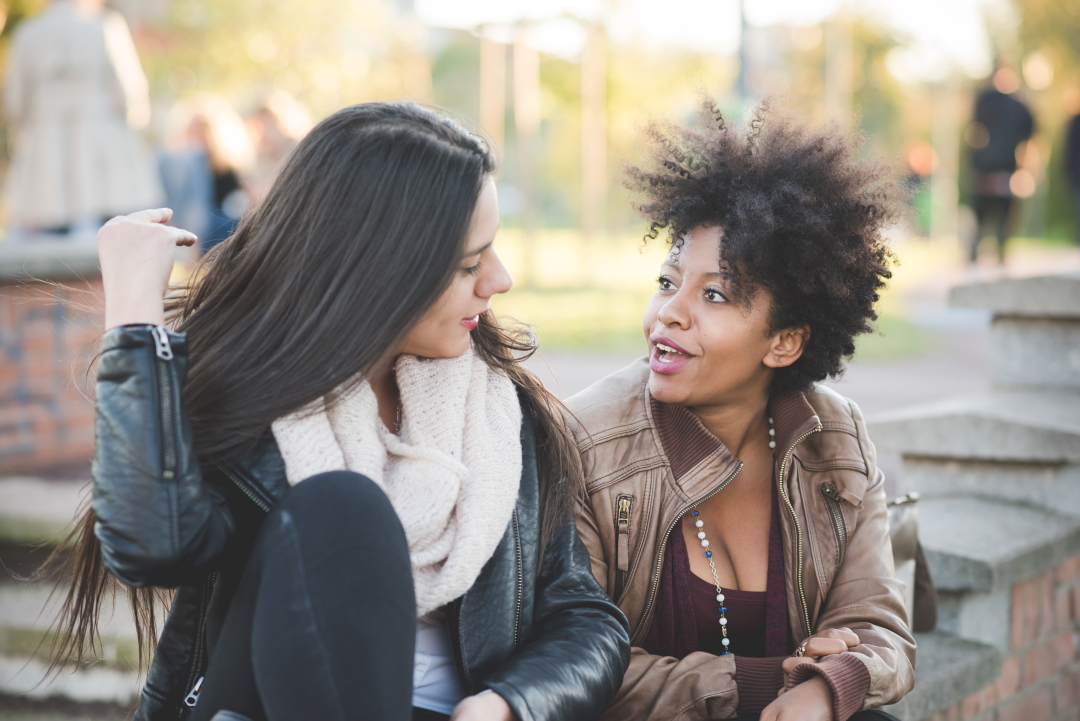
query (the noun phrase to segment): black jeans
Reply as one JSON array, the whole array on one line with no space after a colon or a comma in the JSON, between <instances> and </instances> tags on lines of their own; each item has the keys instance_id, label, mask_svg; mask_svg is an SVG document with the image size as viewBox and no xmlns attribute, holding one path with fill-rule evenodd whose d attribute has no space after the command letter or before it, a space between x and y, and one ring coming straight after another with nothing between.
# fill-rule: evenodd
<instances>
[{"instance_id":1,"label":"black jeans","mask_svg":"<svg viewBox=\"0 0 1080 721\"><path fill-rule=\"evenodd\" d=\"M876 709L857 712L849 717L848 721L900 721L897 718L885 712ZM760 715L754 714L754 715L739 716L732 721L758 721Z\"/></svg>"},{"instance_id":2,"label":"black jeans","mask_svg":"<svg viewBox=\"0 0 1080 721\"><path fill-rule=\"evenodd\" d=\"M296 719L410 721L416 623L414 591L407 542L400 521L385 494L365 476L339 470L313 477L293 487L264 521L217 639L191 721L208 721L222 708L259 721L292 721Z\"/></svg>"},{"instance_id":3,"label":"black jeans","mask_svg":"<svg viewBox=\"0 0 1080 721\"><path fill-rule=\"evenodd\" d=\"M1005 255L1005 247L1009 237L1012 205L1012 197L983 196L979 194L975 201L974 208L976 219L975 235L971 240L969 247L969 259L971 263L976 263L978 255L978 248L981 240L984 227L988 222L994 223L994 232L997 242L999 260L1004 263Z\"/></svg>"}]
</instances>

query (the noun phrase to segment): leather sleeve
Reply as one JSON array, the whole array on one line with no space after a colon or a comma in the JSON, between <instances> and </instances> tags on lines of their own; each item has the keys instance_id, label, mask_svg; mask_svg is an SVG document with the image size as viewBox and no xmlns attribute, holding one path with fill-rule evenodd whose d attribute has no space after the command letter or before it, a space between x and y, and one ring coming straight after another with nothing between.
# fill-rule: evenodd
<instances>
[{"instance_id":1,"label":"leather sleeve","mask_svg":"<svg viewBox=\"0 0 1080 721\"><path fill-rule=\"evenodd\" d=\"M93 466L93 509L97 519L95 533L101 544L104 563L113 574L128 585L174 587L191 582L221 553L235 528L223 494L210 484L204 483L193 448L191 425L180 398L187 371L187 344L185 335L168 333L168 349L156 349L153 325L112 328L102 338L96 394L96 445Z\"/></svg>"},{"instance_id":2,"label":"leather sleeve","mask_svg":"<svg viewBox=\"0 0 1080 721\"><path fill-rule=\"evenodd\" d=\"M869 484L848 537L848 549L844 562L833 581L815 623L815 631L847 627L859 636L862 644L846 652L864 663L869 674L869 687L860 708L869 709L898 701L914 686L915 642L909 630L902 583L895 579L883 473L876 466L876 452L868 437L861 413L855 404L849 402L865 459Z\"/></svg>"},{"instance_id":3,"label":"leather sleeve","mask_svg":"<svg viewBox=\"0 0 1080 721\"><path fill-rule=\"evenodd\" d=\"M815 624L815 632L846 627L859 635L861 644L846 652L864 663L869 674L869 687L860 708L868 709L896 702L914 686L915 641L908 630L902 583L894 578L883 474L876 469L874 479L863 500L857 522L849 535L847 556L831 587Z\"/></svg>"},{"instance_id":4,"label":"leather sleeve","mask_svg":"<svg viewBox=\"0 0 1080 721\"><path fill-rule=\"evenodd\" d=\"M619 688L630 652L628 624L622 612L606 595L591 573L588 554L570 521L554 536L546 548L536 587L533 634L510 659L486 678L484 685L505 698L521 721L590 721L598 717Z\"/></svg>"}]
</instances>

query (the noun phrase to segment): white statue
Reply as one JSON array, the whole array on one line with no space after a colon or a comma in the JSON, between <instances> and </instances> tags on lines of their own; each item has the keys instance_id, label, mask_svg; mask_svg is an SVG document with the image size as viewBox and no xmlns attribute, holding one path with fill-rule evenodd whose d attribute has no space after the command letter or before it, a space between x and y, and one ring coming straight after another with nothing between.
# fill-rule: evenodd
<instances>
[{"instance_id":1,"label":"white statue","mask_svg":"<svg viewBox=\"0 0 1080 721\"><path fill-rule=\"evenodd\" d=\"M8 222L15 231L64 233L96 229L107 217L161 204L162 190L154 159L138 131L149 122L150 106L147 81L126 23L117 12L103 9L102 0L54 0L43 12L21 24L13 35L4 95L6 110L17 132L7 190Z\"/></svg>"}]
</instances>

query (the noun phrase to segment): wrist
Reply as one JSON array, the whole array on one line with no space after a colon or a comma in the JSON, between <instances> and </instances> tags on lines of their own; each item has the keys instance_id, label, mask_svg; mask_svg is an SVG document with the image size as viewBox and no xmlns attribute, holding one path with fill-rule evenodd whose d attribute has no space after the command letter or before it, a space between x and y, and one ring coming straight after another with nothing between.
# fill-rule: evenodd
<instances>
[{"instance_id":1,"label":"wrist","mask_svg":"<svg viewBox=\"0 0 1080 721\"><path fill-rule=\"evenodd\" d=\"M107 297L105 308L105 325L106 329L133 324L164 325L165 320L164 303L162 299L142 298L136 298L111 300Z\"/></svg>"}]
</instances>

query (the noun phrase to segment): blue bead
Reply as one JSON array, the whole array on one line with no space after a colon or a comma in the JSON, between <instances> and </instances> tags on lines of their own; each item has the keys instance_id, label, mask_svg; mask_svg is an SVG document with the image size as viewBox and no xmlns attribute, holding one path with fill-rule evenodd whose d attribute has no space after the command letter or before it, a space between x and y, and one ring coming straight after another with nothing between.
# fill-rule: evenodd
<instances>
[{"instance_id":1,"label":"blue bead","mask_svg":"<svg viewBox=\"0 0 1080 721\"><path fill-rule=\"evenodd\" d=\"M726 613L727 609L726 606L722 606L718 608L718 611L721 613Z\"/></svg>"},{"instance_id":2,"label":"blue bead","mask_svg":"<svg viewBox=\"0 0 1080 721\"><path fill-rule=\"evenodd\" d=\"M711 551L706 551L705 553L705 557L710 558L711 558L713 554L712 553Z\"/></svg>"},{"instance_id":3,"label":"blue bead","mask_svg":"<svg viewBox=\"0 0 1080 721\"><path fill-rule=\"evenodd\" d=\"M720 655L731 655L731 652L726 650L723 650Z\"/></svg>"},{"instance_id":4,"label":"blue bead","mask_svg":"<svg viewBox=\"0 0 1080 721\"><path fill-rule=\"evenodd\" d=\"M692 516L696 516L695 517L699 515L699 512L697 511L692 511Z\"/></svg>"}]
</instances>

